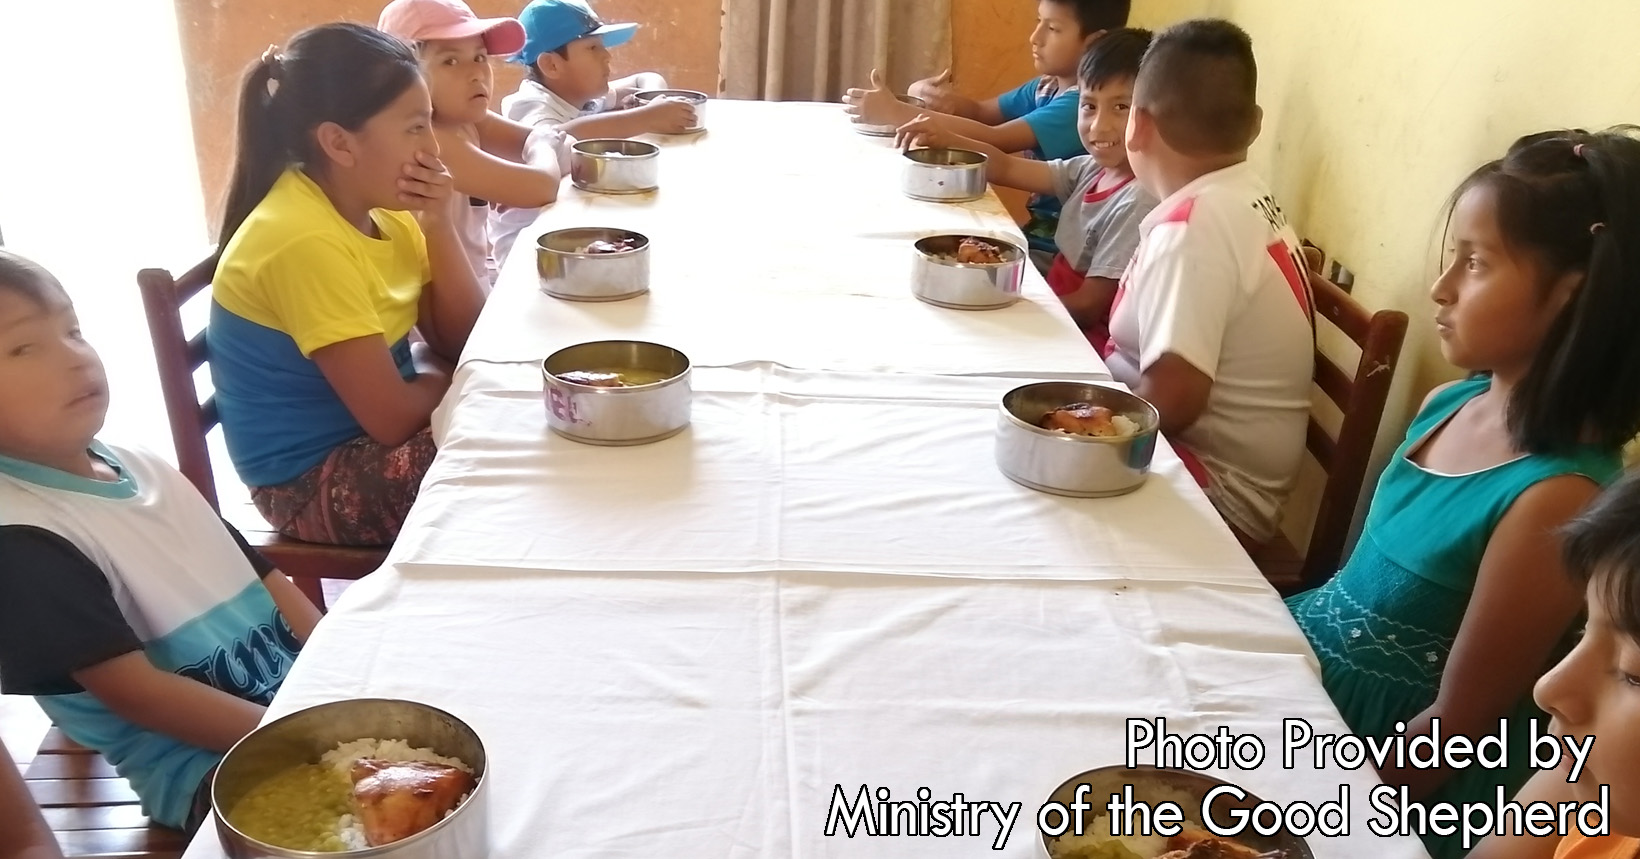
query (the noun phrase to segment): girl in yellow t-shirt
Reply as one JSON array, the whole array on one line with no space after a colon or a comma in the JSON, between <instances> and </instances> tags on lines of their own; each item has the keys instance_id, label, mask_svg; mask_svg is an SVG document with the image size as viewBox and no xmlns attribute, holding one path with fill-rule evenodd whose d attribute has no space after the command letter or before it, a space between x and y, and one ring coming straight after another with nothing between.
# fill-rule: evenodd
<instances>
[{"instance_id":1,"label":"girl in yellow t-shirt","mask_svg":"<svg viewBox=\"0 0 1640 859\"><path fill-rule=\"evenodd\" d=\"M1596 738L1576 782L1570 784L1570 755L1563 755L1561 768L1536 773L1517 793L1517 802L1582 803L1598 800L1601 785L1609 786L1609 834L1587 837L1575 828L1563 837L1490 836L1469 853L1469 859L1635 859L1640 856L1640 526L1640 472L1631 472L1604 493L1562 530L1564 565L1585 588L1588 621L1577 646L1536 684L1534 699L1552 718L1548 731L1556 734Z\"/></svg>"},{"instance_id":2,"label":"girl in yellow t-shirt","mask_svg":"<svg viewBox=\"0 0 1640 859\"><path fill-rule=\"evenodd\" d=\"M247 72L241 92L237 162L225 209L207 340L216 397L231 459L262 514L281 532L304 540L351 545L382 545L394 540L434 453L429 418L449 385L449 374L474 325L486 295L466 257L451 212L451 182L433 133L429 92L412 48L396 38L356 24L330 24L299 33L284 49L270 48Z\"/></svg>"}]
</instances>

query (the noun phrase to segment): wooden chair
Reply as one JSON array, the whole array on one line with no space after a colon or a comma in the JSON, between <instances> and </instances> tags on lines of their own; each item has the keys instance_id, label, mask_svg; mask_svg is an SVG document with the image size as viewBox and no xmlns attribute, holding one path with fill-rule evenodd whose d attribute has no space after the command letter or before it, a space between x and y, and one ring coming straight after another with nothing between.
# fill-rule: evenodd
<instances>
[{"instance_id":1,"label":"wooden chair","mask_svg":"<svg viewBox=\"0 0 1640 859\"><path fill-rule=\"evenodd\" d=\"M1317 312L1359 346L1362 353L1352 376L1316 348L1314 382L1343 415L1337 437L1330 436L1312 413L1308 426L1305 446L1327 475L1308 549L1303 556L1281 535L1254 554L1254 561L1269 580L1285 595L1322 585L1339 567L1401 350L1408 321L1405 313L1388 309L1370 313L1341 288L1322 276L1322 256L1318 248L1308 247L1304 249Z\"/></svg>"},{"instance_id":2,"label":"wooden chair","mask_svg":"<svg viewBox=\"0 0 1640 859\"><path fill-rule=\"evenodd\" d=\"M143 269L137 276L154 351L179 469L217 511L220 507L207 441L208 432L220 422L214 396L200 400L193 373L208 362L204 330L189 337L183 328L182 308L209 285L215 274L216 258L214 254L176 279L164 269ZM330 546L296 540L265 527L241 530L248 542L287 575L322 609L326 608L321 579L356 580L382 566L387 549Z\"/></svg>"},{"instance_id":3,"label":"wooden chair","mask_svg":"<svg viewBox=\"0 0 1640 859\"><path fill-rule=\"evenodd\" d=\"M188 843L183 832L152 824L142 811L138 798L127 783L100 754L70 741L55 727L50 730L32 763L25 769L24 780L66 857L100 857L104 859L174 859L181 856Z\"/></svg>"}]
</instances>

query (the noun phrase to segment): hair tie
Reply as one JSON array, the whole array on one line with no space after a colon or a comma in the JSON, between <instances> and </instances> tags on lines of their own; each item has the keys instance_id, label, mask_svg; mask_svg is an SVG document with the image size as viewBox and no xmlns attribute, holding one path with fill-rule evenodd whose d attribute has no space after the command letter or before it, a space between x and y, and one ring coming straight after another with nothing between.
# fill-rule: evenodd
<instances>
[{"instance_id":1,"label":"hair tie","mask_svg":"<svg viewBox=\"0 0 1640 859\"><path fill-rule=\"evenodd\" d=\"M1579 143L1572 146L1572 152L1574 156L1580 159L1585 159L1584 150L1584 144Z\"/></svg>"},{"instance_id":2,"label":"hair tie","mask_svg":"<svg viewBox=\"0 0 1640 859\"><path fill-rule=\"evenodd\" d=\"M282 75L283 54L277 45L270 45L261 56L261 63L268 68L270 80L279 80Z\"/></svg>"},{"instance_id":3,"label":"hair tie","mask_svg":"<svg viewBox=\"0 0 1640 859\"><path fill-rule=\"evenodd\" d=\"M1603 222L1596 222L1590 225L1589 229L1590 235L1597 235L1604 231L1606 224Z\"/></svg>"}]
</instances>

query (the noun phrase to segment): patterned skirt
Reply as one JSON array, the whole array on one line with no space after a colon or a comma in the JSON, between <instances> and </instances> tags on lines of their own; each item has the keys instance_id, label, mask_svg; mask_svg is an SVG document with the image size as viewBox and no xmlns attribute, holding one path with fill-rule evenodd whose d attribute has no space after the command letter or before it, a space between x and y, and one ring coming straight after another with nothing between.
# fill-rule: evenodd
<instances>
[{"instance_id":1,"label":"patterned skirt","mask_svg":"<svg viewBox=\"0 0 1640 859\"><path fill-rule=\"evenodd\" d=\"M290 482L270 487L256 487L251 490L253 503L270 524L283 535L310 542L351 546L390 546L398 535L436 451L429 429L425 429L397 447L387 447L364 435L337 447L325 460Z\"/></svg>"}]
</instances>

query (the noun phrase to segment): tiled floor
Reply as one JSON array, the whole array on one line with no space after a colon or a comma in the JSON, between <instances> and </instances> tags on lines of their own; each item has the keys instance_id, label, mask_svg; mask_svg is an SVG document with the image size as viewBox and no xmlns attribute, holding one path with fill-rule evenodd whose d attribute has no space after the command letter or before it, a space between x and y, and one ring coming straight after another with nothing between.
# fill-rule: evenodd
<instances>
[{"instance_id":1,"label":"tiled floor","mask_svg":"<svg viewBox=\"0 0 1640 859\"><path fill-rule=\"evenodd\" d=\"M7 249L32 257L55 273L75 298L85 332L101 352L109 373L114 398L104 437L169 453L169 440L133 275L141 266L180 266L197 260L208 249L172 0L129 0L118 15L78 15L73 22L75 50L65 51L59 38L13 38L0 54L0 102L6 114L0 141L0 234ZM0 695L0 737L15 760L30 760L49 723L31 699ZM11 33L62 33L61 11L55 4L20 4L6 12ZM97 46L125 46L109 54L89 48Z\"/></svg>"}]
</instances>

